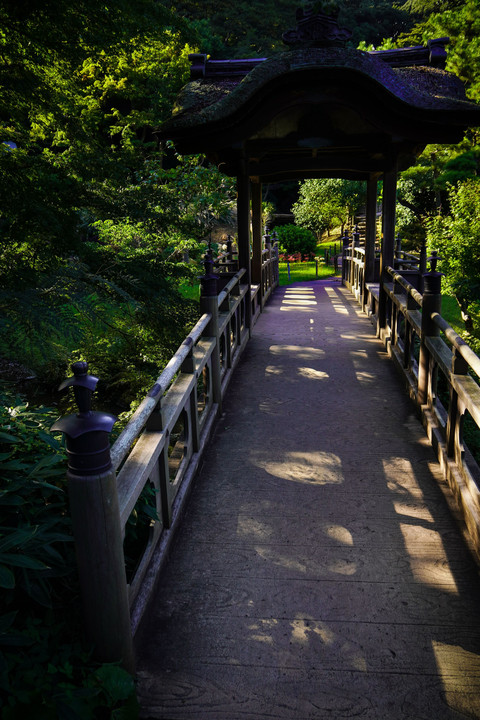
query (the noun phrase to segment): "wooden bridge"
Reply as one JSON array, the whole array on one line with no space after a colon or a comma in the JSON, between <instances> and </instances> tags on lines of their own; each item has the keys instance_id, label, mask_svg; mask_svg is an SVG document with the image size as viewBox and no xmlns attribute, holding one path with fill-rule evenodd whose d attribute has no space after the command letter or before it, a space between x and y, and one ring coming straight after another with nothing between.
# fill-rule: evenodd
<instances>
[{"instance_id":1,"label":"wooden bridge","mask_svg":"<svg viewBox=\"0 0 480 720\"><path fill-rule=\"evenodd\" d=\"M480 107L463 99L461 82L445 70L445 38L429 40L427 47L368 53L345 47L348 32L312 5L297 11L297 27L283 36L291 50L268 59L217 62L193 54L191 77L161 135L182 154L201 153L237 182L237 264L228 257L219 282L208 256L201 297L202 316L109 451L107 438L114 420L104 414L91 415L83 400L80 414L64 421L70 455L69 486L87 635L101 661L119 661L137 675L142 717L163 720L230 720L339 718L440 720L480 717L480 587L476 559L480 556L480 470L466 442L466 426L480 427L480 360L441 317L440 273L398 253L394 243L397 172L410 166L427 143L459 143L467 127L479 126ZM327 176L366 182L366 226L364 245L344 239L341 280L277 288L277 253L268 236L263 238L262 183ZM129 556L129 521L143 512L145 540L125 578L124 540ZM70 384L87 395L94 385L81 362ZM377 245L378 181L383 180L381 251Z\"/></svg>"},{"instance_id":2,"label":"wooden bridge","mask_svg":"<svg viewBox=\"0 0 480 720\"><path fill-rule=\"evenodd\" d=\"M381 331L375 314L379 286L362 287L362 251L353 244L344 250L343 277L276 288L276 251L266 249L262 287L242 284L243 270L226 279L221 293L208 263L202 299L205 313L112 448L113 470L89 479L69 474L87 630L101 660L119 660L137 675L141 717L162 719L251 720L259 718L480 718L480 656L478 550L479 505L475 463L464 446L461 421L467 408L478 423L478 387L467 371L480 362L436 313L437 298L421 295L390 267L393 282L381 288L388 298L386 326ZM150 486L154 486L158 515L134 574L126 585L122 544L129 516ZM435 391L439 371L450 385L450 402L443 406ZM449 346L425 320L442 324Z\"/></svg>"}]
</instances>

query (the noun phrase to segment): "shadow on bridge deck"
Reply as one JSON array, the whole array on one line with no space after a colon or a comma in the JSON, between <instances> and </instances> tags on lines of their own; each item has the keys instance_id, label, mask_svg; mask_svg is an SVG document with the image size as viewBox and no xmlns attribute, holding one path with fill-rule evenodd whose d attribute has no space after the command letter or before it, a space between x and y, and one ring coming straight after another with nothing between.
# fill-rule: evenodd
<instances>
[{"instance_id":1,"label":"shadow on bridge deck","mask_svg":"<svg viewBox=\"0 0 480 720\"><path fill-rule=\"evenodd\" d=\"M335 280L281 287L261 317L230 387L226 406L195 488L138 650L139 694L144 718L230 720L337 718L412 719L480 718L480 587L478 573L449 512L435 458L390 361L350 293Z\"/></svg>"}]
</instances>

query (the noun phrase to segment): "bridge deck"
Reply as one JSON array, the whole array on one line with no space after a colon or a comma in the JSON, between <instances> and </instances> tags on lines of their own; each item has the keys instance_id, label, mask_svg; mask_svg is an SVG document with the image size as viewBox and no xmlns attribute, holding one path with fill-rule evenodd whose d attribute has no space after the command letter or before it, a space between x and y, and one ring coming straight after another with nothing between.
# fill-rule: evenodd
<instances>
[{"instance_id":1,"label":"bridge deck","mask_svg":"<svg viewBox=\"0 0 480 720\"><path fill-rule=\"evenodd\" d=\"M139 694L144 718L228 720L339 718L361 717L374 720L480 718L480 588L478 573L448 509L434 455L390 362L350 294L335 280L280 288L255 327L254 334L230 387L228 401L192 497L139 650Z\"/></svg>"}]
</instances>

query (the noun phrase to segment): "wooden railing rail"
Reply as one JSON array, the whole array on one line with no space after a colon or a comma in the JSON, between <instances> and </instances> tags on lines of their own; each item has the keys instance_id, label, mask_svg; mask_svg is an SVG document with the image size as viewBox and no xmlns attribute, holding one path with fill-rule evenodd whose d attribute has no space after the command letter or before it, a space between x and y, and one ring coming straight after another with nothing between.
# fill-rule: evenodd
<instances>
[{"instance_id":1,"label":"wooden railing rail","mask_svg":"<svg viewBox=\"0 0 480 720\"><path fill-rule=\"evenodd\" d=\"M158 404L158 397L166 392L187 356L191 353L192 347L197 343L211 319L211 315L204 314L180 346L175 354L168 363L148 394L140 404L130 419L127 425L117 438L111 449L111 456L113 468L117 470L127 455L133 443L145 426L150 416Z\"/></svg>"},{"instance_id":2,"label":"wooden railing rail","mask_svg":"<svg viewBox=\"0 0 480 720\"><path fill-rule=\"evenodd\" d=\"M158 518L152 525L149 541L130 584L129 592L131 604L135 601L160 535L163 530L171 527L174 513L174 502L186 476L192 476L196 470L213 422L219 411L233 367L248 338L248 329L245 324L245 298L248 287L241 282L246 270L240 270L218 295L201 298L201 304L211 312L206 312L172 358L113 446L111 453L115 468L124 460L117 477L121 523L124 530L129 517L146 486L150 484L154 491Z\"/></svg>"}]
</instances>

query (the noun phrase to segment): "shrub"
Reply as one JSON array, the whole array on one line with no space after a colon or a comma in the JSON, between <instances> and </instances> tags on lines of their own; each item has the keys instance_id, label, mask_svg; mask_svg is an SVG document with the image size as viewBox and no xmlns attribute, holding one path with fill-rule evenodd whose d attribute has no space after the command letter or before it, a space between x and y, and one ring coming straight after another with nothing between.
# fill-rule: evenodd
<instances>
[{"instance_id":1,"label":"shrub","mask_svg":"<svg viewBox=\"0 0 480 720\"><path fill-rule=\"evenodd\" d=\"M286 225L275 228L279 238L280 248L281 251L290 254L299 253L303 256L315 256L317 247L317 242L315 237L312 232L304 228L301 228L295 225Z\"/></svg>"}]
</instances>

